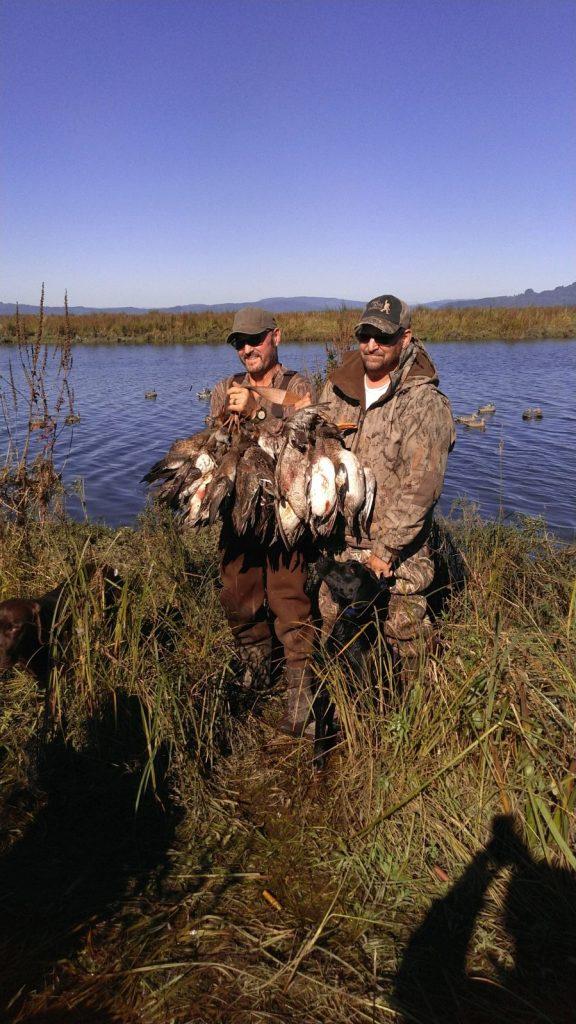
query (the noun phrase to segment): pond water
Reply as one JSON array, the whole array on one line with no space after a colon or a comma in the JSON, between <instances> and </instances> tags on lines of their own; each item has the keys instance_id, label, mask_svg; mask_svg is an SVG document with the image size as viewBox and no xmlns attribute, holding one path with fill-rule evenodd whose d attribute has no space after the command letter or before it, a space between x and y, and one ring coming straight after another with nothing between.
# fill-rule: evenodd
<instances>
[{"instance_id":1,"label":"pond water","mask_svg":"<svg viewBox=\"0 0 576 1024\"><path fill-rule=\"evenodd\" d=\"M491 401L498 407L484 432L458 426L458 442L450 457L441 508L447 512L457 498L476 502L483 517L517 513L544 517L550 528L565 538L574 539L576 526L576 451L573 438L576 421L576 339L571 341L441 343L427 346L439 372L442 390L449 396L455 414L474 412L479 405ZM66 483L82 478L88 515L112 525L131 524L146 502L146 488L139 481L154 461L163 455L174 440L202 428L209 403L197 399L197 392L241 368L236 353L228 345L176 346L168 347L142 346L79 346L74 349L72 379L80 424L65 429L60 441L60 461ZM289 367L313 372L325 368L324 346L288 344L281 347L282 362ZM0 349L0 387L6 395L6 374L10 357L15 364L18 354L6 346ZM522 411L529 406L541 406L543 419L522 421ZM80 518L83 507L73 494L68 502L71 513ZM0 456L7 447L7 431L0 415ZM144 399L146 390L156 390L156 400Z\"/></svg>"}]
</instances>

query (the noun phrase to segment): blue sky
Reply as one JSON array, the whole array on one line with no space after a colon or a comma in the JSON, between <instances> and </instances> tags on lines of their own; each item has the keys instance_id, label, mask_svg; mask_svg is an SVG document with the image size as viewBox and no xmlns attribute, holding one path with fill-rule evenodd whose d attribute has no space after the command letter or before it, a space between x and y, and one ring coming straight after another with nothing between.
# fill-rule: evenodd
<instances>
[{"instance_id":1,"label":"blue sky","mask_svg":"<svg viewBox=\"0 0 576 1024\"><path fill-rule=\"evenodd\" d=\"M71 304L148 306L248 300L277 295L321 295L363 299L390 290L412 301L514 293L530 286L539 290L575 280L576 54L576 4L569 0L119 0L1 0L0 17L2 56L1 170L2 181L0 301L36 302L44 279L48 304L60 304L67 288Z\"/></svg>"}]
</instances>

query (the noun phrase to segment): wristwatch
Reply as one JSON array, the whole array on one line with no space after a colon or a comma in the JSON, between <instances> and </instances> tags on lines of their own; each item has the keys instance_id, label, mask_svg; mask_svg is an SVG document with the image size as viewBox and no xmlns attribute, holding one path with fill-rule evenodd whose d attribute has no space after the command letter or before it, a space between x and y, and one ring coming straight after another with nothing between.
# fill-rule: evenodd
<instances>
[{"instance_id":1,"label":"wristwatch","mask_svg":"<svg viewBox=\"0 0 576 1024\"><path fill-rule=\"evenodd\" d=\"M266 411L262 408L261 408L256 412L255 417L256 419L261 421L265 419L266 417Z\"/></svg>"}]
</instances>

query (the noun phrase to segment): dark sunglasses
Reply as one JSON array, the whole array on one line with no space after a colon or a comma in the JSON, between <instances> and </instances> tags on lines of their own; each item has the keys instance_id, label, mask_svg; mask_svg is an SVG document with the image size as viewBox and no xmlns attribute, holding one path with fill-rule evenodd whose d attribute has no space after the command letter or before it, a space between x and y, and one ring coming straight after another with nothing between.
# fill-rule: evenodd
<instances>
[{"instance_id":1,"label":"dark sunglasses","mask_svg":"<svg viewBox=\"0 0 576 1024\"><path fill-rule=\"evenodd\" d=\"M356 337L360 343L367 343L372 338L378 345L385 346L389 346L397 343L405 333L404 329L401 329L392 335L382 333L375 330L357 332Z\"/></svg>"},{"instance_id":2,"label":"dark sunglasses","mask_svg":"<svg viewBox=\"0 0 576 1024\"><path fill-rule=\"evenodd\" d=\"M249 336L241 335L234 338L231 343L237 352L239 351L247 345L254 347L259 347L267 338L272 331L268 330L257 335Z\"/></svg>"}]
</instances>

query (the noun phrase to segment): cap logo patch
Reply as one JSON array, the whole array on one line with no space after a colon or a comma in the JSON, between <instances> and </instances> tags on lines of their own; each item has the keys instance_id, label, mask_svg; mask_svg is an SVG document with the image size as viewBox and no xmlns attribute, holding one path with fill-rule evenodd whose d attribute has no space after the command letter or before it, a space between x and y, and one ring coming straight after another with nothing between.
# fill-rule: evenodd
<instances>
[{"instance_id":1,"label":"cap logo patch","mask_svg":"<svg viewBox=\"0 0 576 1024\"><path fill-rule=\"evenodd\" d=\"M388 299L386 299L383 301L379 300L374 300L370 303L368 308L372 308L387 315L391 310L391 305Z\"/></svg>"}]
</instances>

